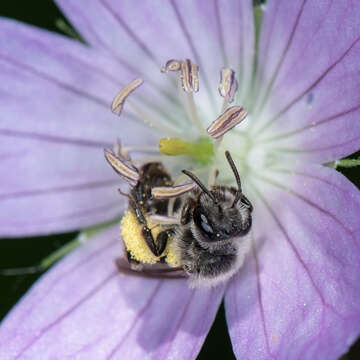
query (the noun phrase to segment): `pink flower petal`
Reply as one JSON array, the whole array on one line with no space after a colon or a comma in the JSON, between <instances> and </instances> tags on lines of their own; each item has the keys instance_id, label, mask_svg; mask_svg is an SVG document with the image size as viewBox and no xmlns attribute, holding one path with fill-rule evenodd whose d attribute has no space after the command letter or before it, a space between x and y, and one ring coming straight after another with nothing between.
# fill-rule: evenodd
<instances>
[{"instance_id":1,"label":"pink flower petal","mask_svg":"<svg viewBox=\"0 0 360 360\"><path fill-rule=\"evenodd\" d=\"M326 162L346 156L360 149L360 123L358 119L360 115L360 75L360 65L358 60L360 55L360 24L359 19L360 3L352 1L311 1L297 0L293 1L281 0L268 3L266 8L260 44L259 61L259 75L257 81L259 97L258 106L263 105L263 109L257 116L259 120L255 132L262 132L262 138L279 138L276 147L293 151L297 158L313 162Z\"/></svg>"},{"instance_id":2,"label":"pink flower petal","mask_svg":"<svg viewBox=\"0 0 360 360\"><path fill-rule=\"evenodd\" d=\"M5 319L0 330L0 358L4 360L9 359L109 359L113 358L136 359L150 358L155 359L190 359L195 358L200 349L223 295L224 289L220 288L211 291L191 290L185 280L159 280L136 277L119 273L114 264L115 258L121 254L123 250L119 238L119 228L115 226L101 233L68 256L40 279L36 284Z\"/></svg>"},{"instance_id":3,"label":"pink flower petal","mask_svg":"<svg viewBox=\"0 0 360 360\"><path fill-rule=\"evenodd\" d=\"M260 197L254 206L255 210L254 224L262 222L262 226L254 226L255 246L246 267L231 285L226 296L226 305L229 328L235 353L239 358L262 359L336 359L347 350L360 333L360 282L358 281L360 273L360 227L358 219L360 211L360 195L357 189L342 175L331 169L318 166L307 166L292 172L278 172L269 177L272 183L260 180L255 184Z\"/></svg>"}]
</instances>

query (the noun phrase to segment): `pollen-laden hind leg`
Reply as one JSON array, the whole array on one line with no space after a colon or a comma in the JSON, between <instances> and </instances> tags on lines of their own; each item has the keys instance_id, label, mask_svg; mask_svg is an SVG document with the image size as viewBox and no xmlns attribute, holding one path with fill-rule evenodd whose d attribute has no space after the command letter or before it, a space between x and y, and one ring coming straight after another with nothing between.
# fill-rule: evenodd
<instances>
[{"instance_id":1,"label":"pollen-laden hind leg","mask_svg":"<svg viewBox=\"0 0 360 360\"><path fill-rule=\"evenodd\" d=\"M152 253L156 256L160 256L163 250L160 253L159 249L160 250L158 246L155 242L150 229L146 226L144 226L142 230L142 234L145 241L148 247Z\"/></svg>"},{"instance_id":2,"label":"pollen-laden hind leg","mask_svg":"<svg viewBox=\"0 0 360 360\"><path fill-rule=\"evenodd\" d=\"M151 252L156 256L158 256L162 253L159 254L159 250L157 245L154 240L151 230L148 226L146 219L146 218L143 213L142 208L139 204L130 197L130 202L129 200L130 207L134 209L135 210L135 214L138 221L142 226L142 236Z\"/></svg>"},{"instance_id":3,"label":"pollen-laden hind leg","mask_svg":"<svg viewBox=\"0 0 360 360\"><path fill-rule=\"evenodd\" d=\"M174 232L173 229L168 229L159 233L157 237L157 247L159 252L159 256L163 253L166 247L168 241L171 236Z\"/></svg>"},{"instance_id":4,"label":"pollen-laden hind leg","mask_svg":"<svg viewBox=\"0 0 360 360\"><path fill-rule=\"evenodd\" d=\"M173 230L169 229L162 231L158 234L156 238L156 242L155 242L152 234L150 229L146 226L145 225L142 231L143 236L147 245L153 254L158 257L159 256L163 253L165 249L169 238L173 232Z\"/></svg>"}]
</instances>

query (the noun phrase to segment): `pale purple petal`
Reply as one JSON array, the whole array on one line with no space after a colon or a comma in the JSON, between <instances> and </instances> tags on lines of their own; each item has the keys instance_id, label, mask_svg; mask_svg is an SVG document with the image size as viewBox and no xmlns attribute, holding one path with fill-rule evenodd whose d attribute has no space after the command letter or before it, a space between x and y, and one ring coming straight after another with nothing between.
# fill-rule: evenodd
<instances>
[{"instance_id":1,"label":"pale purple petal","mask_svg":"<svg viewBox=\"0 0 360 360\"><path fill-rule=\"evenodd\" d=\"M0 169L0 198L2 206L0 208L0 235L8 237L13 236L26 236L64 231L90 226L118 217L124 209L126 200L117 193L117 188L124 186L120 179L104 162L101 148L93 147L70 146L47 143L25 139L12 138L2 140L2 144L7 147L0 155L2 165ZM14 147L17 140L18 144Z\"/></svg>"},{"instance_id":2,"label":"pale purple petal","mask_svg":"<svg viewBox=\"0 0 360 360\"><path fill-rule=\"evenodd\" d=\"M0 328L0 358L4 360L9 359L115 359L120 357L126 359L190 359L195 358L200 349L223 295L223 288L206 291L191 290L185 280L166 280L146 279L119 273L115 266L114 261L123 251L119 237L119 228L115 226L101 233L67 257L41 278L37 283L5 319Z\"/></svg>"},{"instance_id":3,"label":"pale purple petal","mask_svg":"<svg viewBox=\"0 0 360 360\"><path fill-rule=\"evenodd\" d=\"M248 0L240 1L232 0L234 1L218 1L214 0L219 13L219 29L217 35L221 44L223 43L225 56L223 63L234 70L239 84L239 97L240 101L239 105L244 105L244 101L250 86L250 82L252 78L253 70L255 43L255 33L252 1ZM202 2L203 9L206 7L207 2Z\"/></svg>"},{"instance_id":4,"label":"pale purple petal","mask_svg":"<svg viewBox=\"0 0 360 360\"><path fill-rule=\"evenodd\" d=\"M135 113L130 106L126 107L125 112L130 113L131 117L126 114L120 119L110 112L110 104L117 93L135 77L136 73L128 72L117 62L78 42L35 27L2 18L0 24L0 48L1 74L3 81L1 91L2 108L6 105L6 109L13 114L13 118L6 121L1 128L8 128L14 131L23 129L29 126L30 121L37 122L31 126L34 133L38 133L45 129L61 138L69 135L69 128L74 139L94 141L101 145L113 142L114 134L126 131L129 126L133 126ZM150 102L147 98L154 93L151 86L142 86L137 97L144 108L146 103ZM136 142L140 130L147 127L139 126L137 132L129 131L130 141ZM149 112L152 105L148 104Z\"/></svg>"},{"instance_id":5,"label":"pale purple petal","mask_svg":"<svg viewBox=\"0 0 360 360\"><path fill-rule=\"evenodd\" d=\"M105 1L97 0L88 2L85 11L83 5L77 1L67 0L60 0L56 2L60 8L87 42L100 53L101 52L115 61L125 69L148 82L153 86L154 93L159 97L156 102L158 106L163 106L168 105L170 100L173 108L180 112L182 111L177 96L175 82L170 78L160 73L160 69L164 62L173 56L170 52L164 60L155 55L161 46L157 46L159 39L154 39L149 43L146 39L142 39L138 33L144 24L137 19L134 24L132 20L132 13L126 14L126 18L115 10L116 3L113 1ZM137 14L140 8L131 5L131 10ZM165 24L169 25L167 17L164 17ZM166 3L160 7L167 8ZM147 30L151 33L151 26ZM174 44L174 39L169 43ZM158 35L166 35L166 32ZM146 21L150 21L149 16Z\"/></svg>"},{"instance_id":6,"label":"pale purple petal","mask_svg":"<svg viewBox=\"0 0 360 360\"><path fill-rule=\"evenodd\" d=\"M157 73L161 66L169 59L180 59L189 58L200 66L200 87L205 90L198 94L197 98L203 107L204 113L208 107L214 112L213 104L221 102L217 92L220 69L225 66L231 66L236 72L245 95L252 73L252 65L254 45L254 39L252 5L250 0L240 2L236 0L214 1L154 1L150 0L142 1L140 6L134 6L134 2L130 0L120 1L102 0L92 1L88 4L85 11L79 2L72 0L56 0L59 6L74 25L90 44L104 51L122 63L132 64L133 59L141 59L141 63L136 63L137 69L145 78L149 77L160 86L165 80L155 78L152 73Z\"/></svg>"},{"instance_id":7,"label":"pale purple petal","mask_svg":"<svg viewBox=\"0 0 360 360\"><path fill-rule=\"evenodd\" d=\"M1 141L0 156L2 163L0 170L0 197L2 204L0 211L0 236L20 236L70 230L92 225L118 216L124 204L115 190L119 183L118 178L104 161L103 147L111 148L118 136L125 137L131 145L145 145L154 141L146 127L124 114L121 120L110 112L111 101L121 87L121 82L113 77L111 69L116 70L126 79L127 74L114 62L96 53L79 43L54 34L9 20L1 19L0 24L0 95L1 113L0 136Z\"/></svg>"},{"instance_id":8,"label":"pale purple petal","mask_svg":"<svg viewBox=\"0 0 360 360\"><path fill-rule=\"evenodd\" d=\"M347 350L360 333L360 278L360 227L358 219L360 211L360 194L353 184L333 169L309 165L292 172L281 171L265 176L272 181L258 180L255 185L259 195L255 205L255 225L261 218L261 226L254 226L255 245L245 269L240 273L232 284L226 296L227 317L234 350L239 358L261 359L336 359Z\"/></svg>"},{"instance_id":9,"label":"pale purple petal","mask_svg":"<svg viewBox=\"0 0 360 360\"><path fill-rule=\"evenodd\" d=\"M346 156L360 148L360 123L358 119L360 115L360 65L359 61L360 51L360 3L356 1L334 1L330 0L316 1L297 0L293 1L281 0L270 2L266 8L261 36L259 56L259 72L257 81L258 97L258 108L256 132L261 132L261 136L266 139L281 136L278 143L274 142L276 147L293 151L296 157L313 162L325 162Z\"/></svg>"}]
</instances>

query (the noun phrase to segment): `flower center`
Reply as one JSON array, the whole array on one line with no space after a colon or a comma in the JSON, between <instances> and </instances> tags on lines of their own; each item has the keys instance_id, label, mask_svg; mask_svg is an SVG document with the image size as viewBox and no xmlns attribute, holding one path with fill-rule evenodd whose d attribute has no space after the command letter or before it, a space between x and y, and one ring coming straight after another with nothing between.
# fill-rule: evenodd
<instances>
[{"instance_id":1,"label":"flower center","mask_svg":"<svg viewBox=\"0 0 360 360\"><path fill-rule=\"evenodd\" d=\"M105 158L113 168L134 190L129 194L121 193L128 197L131 210L125 213L121 225L122 237L126 248L132 259L138 262L152 264L160 261L159 254L163 255L166 263L171 266L183 265L176 250L169 247L172 242L168 242L167 248L161 248L162 242L158 238L167 231L165 227L167 223L180 224L179 219L173 216L176 211L175 201L181 196L198 188L216 205L218 201L214 194L216 181L223 186L233 197L231 209L244 197L238 167L242 175L247 173L249 153L252 149L252 142L247 133L234 128L246 118L249 113L243 107L231 104L234 100L238 87L234 70L223 68L220 72L219 94L224 99L220 113L206 129L198 114L204 109L198 109L194 100L194 93L199 92L198 66L187 59L183 61L170 60L162 67L161 72L166 73L172 72L177 76L180 92L180 97L192 126L176 131L180 136L165 137L159 139L157 150L159 154L157 159L143 160L140 168L131 161L128 150L137 150L124 147L117 143L113 151L105 150ZM143 79L135 79L116 96L112 104L112 111L119 116L130 94L143 84ZM176 171L179 175L169 177L166 172L162 172L162 163L170 158L177 159L180 166ZM153 127L166 132L164 127L140 110L139 115ZM158 214L158 208L148 205L165 199L166 215ZM209 232L211 228L204 219L201 226ZM157 172L145 172L151 167L156 167ZM236 182L237 189L228 187ZM156 243L148 238L157 239ZM156 181L161 184L156 186ZM147 242L143 241L146 236Z\"/></svg>"},{"instance_id":2,"label":"flower center","mask_svg":"<svg viewBox=\"0 0 360 360\"><path fill-rule=\"evenodd\" d=\"M235 72L230 69L220 69L219 95L223 98L223 104L218 117L205 129L199 115L202 109L198 109L194 100L194 94L199 91L199 80L198 73L199 67L188 59L183 61L177 60L169 60L161 69L161 73L173 73L177 77L183 106L192 125L191 129L183 130L178 132L186 135L166 137L159 139L157 150L159 154L158 160L162 162L167 158L186 155L178 159L182 162L188 162L181 164L182 169L190 169L201 177L207 176L209 186L214 185L216 178L219 173L221 183L233 183L234 179L224 160L224 154L226 150L230 151L242 175L246 174L255 163L260 164L264 162L262 153L255 148L247 132L234 128L246 118L248 113L243 107L235 105L229 106L234 100L238 87L238 83L235 77ZM137 178L130 179L134 169L126 150L136 150L136 148L123 147L121 151L115 149L111 156L107 155L107 159L114 168L114 163L116 163L118 173L124 177L127 182L131 181L136 182ZM120 116L125 102L130 94L143 84L143 79L136 79L123 89L115 98L112 104L112 111ZM167 126L155 121L142 112L138 114L151 126L166 131ZM169 135L175 133L170 130Z\"/></svg>"}]
</instances>

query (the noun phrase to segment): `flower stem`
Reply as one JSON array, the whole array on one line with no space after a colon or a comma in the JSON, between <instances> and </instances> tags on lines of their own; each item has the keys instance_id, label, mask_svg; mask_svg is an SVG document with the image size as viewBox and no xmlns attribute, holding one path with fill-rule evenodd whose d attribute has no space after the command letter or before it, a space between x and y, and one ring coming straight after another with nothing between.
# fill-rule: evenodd
<instances>
[{"instance_id":1,"label":"flower stem","mask_svg":"<svg viewBox=\"0 0 360 360\"><path fill-rule=\"evenodd\" d=\"M360 159L343 159L332 162L326 163L325 165L333 168L336 169L339 167L349 168L353 167L360 166Z\"/></svg>"}]
</instances>

